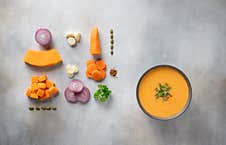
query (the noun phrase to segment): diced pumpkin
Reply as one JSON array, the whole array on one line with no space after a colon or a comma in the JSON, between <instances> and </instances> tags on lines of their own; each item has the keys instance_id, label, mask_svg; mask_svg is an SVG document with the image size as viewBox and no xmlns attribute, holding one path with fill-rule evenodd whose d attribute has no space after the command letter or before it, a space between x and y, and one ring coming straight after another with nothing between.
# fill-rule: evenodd
<instances>
[{"instance_id":1,"label":"diced pumpkin","mask_svg":"<svg viewBox=\"0 0 226 145\"><path fill-rule=\"evenodd\" d=\"M49 90L45 90L45 96L46 98L50 97L50 91Z\"/></svg>"},{"instance_id":2,"label":"diced pumpkin","mask_svg":"<svg viewBox=\"0 0 226 145\"><path fill-rule=\"evenodd\" d=\"M99 28L95 27L91 30L90 39L90 54L93 55L101 55L100 41L99 38L98 29Z\"/></svg>"},{"instance_id":3,"label":"diced pumpkin","mask_svg":"<svg viewBox=\"0 0 226 145\"><path fill-rule=\"evenodd\" d=\"M45 93L45 91L41 89L38 89L37 94L39 97L43 97Z\"/></svg>"},{"instance_id":4,"label":"diced pumpkin","mask_svg":"<svg viewBox=\"0 0 226 145\"><path fill-rule=\"evenodd\" d=\"M43 51L34 50L28 49L24 57L24 62L31 65L36 66L42 67L47 66L52 66L57 64L61 62L62 62L62 61L61 57L56 49L45 50Z\"/></svg>"},{"instance_id":5,"label":"diced pumpkin","mask_svg":"<svg viewBox=\"0 0 226 145\"><path fill-rule=\"evenodd\" d=\"M26 92L26 96L30 97L28 96L30 96L32 91L31 87L30 87L28 88L27 88Z\"/></svg>"},{"instance_id":6,"label":"diced pumpkin","mask_svg":"<svg viewBox=\"0 0 226 145\"><path fill-rule=\"evenodd\" d=\"M45 89L46 88L46 84L44 83L38 83L38 88L41 89Z\"/></svg>"},{"instance_id":7,"label":"diced pumpkin","mask_svg":"<svg viewBox=\"0 0 226 145\"><path fill-rule=\"evenodd\" d=\"M32 83L31 86L32 91L35 91L39 89L38 84L39 83Z\"/></svg>"},{"instance_id":8,"label":"diced pumpkin","mask_svg":"<svg viewBox=\"0 0 226 145\"><path fill-rule=\"evenodd\" d=\"M39 76L32 76L32 83L38 83L39 81Z\"/></svg>"},{"instance_id":9,"label":"diced pumpkin","mask_svg":"<svg viewBox=\"0 0 226 145\"><path fill-rule=\"evenodd\" d=\"M37 94L38 89L36 90L32 90L31 93L36 94Z\"/></svg>"},{"instance_id":10,"label":"diced pumpkin","mask_svg":"<svg viewBox=\"0 0 226 145\"><path fill-rule=\"evenodd\" d=\"M58 93L58 89L56 87L54 83L48 80L46 75L41 75L43 76L33 76L31 80L33 81L31 82L33 82L29 88L28 87L25 93L28 97L39 100L41 100L41 101L49 98L54 96Z\"/></svg>"},{"instance_id":11,"label":"diced pumpkin","mask_svg":"<svg viewBox=\"0 0 226 145\"><path fill-rule=\"evenodd\" d=\"M49 88L53 86L54 86L56 85L52 82L48 80L46 80L46 87Z\"/></svg>"},{"instance_id":12,"label":"diced pumpkin","mask_svg":"<svg viewBox=\"0 0 226 145\"><path fill-rule=\"evenodd\" d=\"M55 87L50 87L49 89L50 95L54 95L58 93L58 89Z\"/></svg>"},{"instance_id":13,"label":"diced pumpkin","mask_svg":"<svg viewBox=\"0 0 226 145\"><path fill-rule=\"evenodd\" d=\"M51 96L49 90L45 90L45 92L44 96L39 99L42 101L43 101L50 98Z\"/></svg>"},{"instance_id":14,"label":"diced pumpkin","mask_svg":"<svg viewBox=\"0 0 226 145\"><path fill-rule=\"evenodd\" d=\"M38 95L34 93L31 93L29 97L34 99L38 99Z\"/></svg>"},{"instance_id":15,"label":"diced pumpkin","mask_svg":"<svg viewBox=\"0 0 226 145\"><path fill-rule=\"evenodd\" d=\"M46 81L47 77L45 74L40 76L39 76L38 80L40 81L38 82L42 82Z\"/></svg>"}]
</instances>

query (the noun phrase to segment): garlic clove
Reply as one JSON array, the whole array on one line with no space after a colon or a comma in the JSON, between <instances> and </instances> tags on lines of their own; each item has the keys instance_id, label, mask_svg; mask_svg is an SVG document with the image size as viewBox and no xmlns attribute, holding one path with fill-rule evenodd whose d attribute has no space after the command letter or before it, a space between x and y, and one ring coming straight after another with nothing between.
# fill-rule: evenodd
<instances>
[{"instance_id":1,"label":"garlic clove","mask_svg":"<svg viewBox=\"0 0 226 145\"><path fill-rule=\"evenodd\" d=\"M72 37L68 37L70 38L67 38L67 41L70 46L75 46L77 42L78 41L74 38Z\"/></svg>"},{"instance_id":2,"label":"garlic clove","mask_svg":"<svg viewBox=\"0 0 226 145\"><path fill-rule=\"evenodd\" d=\"M78 33L74 34L74 36L78 43L79 42L80 42L81 37L81 33Z\"/></svg>"}]
</instances>

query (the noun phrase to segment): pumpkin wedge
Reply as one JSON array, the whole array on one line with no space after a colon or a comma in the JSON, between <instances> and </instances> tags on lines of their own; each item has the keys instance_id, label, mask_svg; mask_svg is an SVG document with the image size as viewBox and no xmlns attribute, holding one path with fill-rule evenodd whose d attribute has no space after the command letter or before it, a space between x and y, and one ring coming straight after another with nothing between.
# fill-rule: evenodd
<instances>
[{"instance_id":1,"label":"pumpkin wedge","mask_svg":"<svg viewBox=\"0 0 226 145\"><path fill-rule=\"evenodd\" d=\"M36 66L43 67L48 66L52 66L57 64L63 61L62 60L62 59L60 55L56 49L45 50L43 51L34 50L28 49L24 57L24 62L31 65Z\"/></svg>"},{"instance_id":2,"label":"pumpkin wedge","mask_svg":"<svg viewBox=\"0 0 226 145\"><path fill-rule=\"evenodd\" d=\"M91 32L90 37L90 54L93 55L101 55L100 40L99 39L98 28L96 27L94 27Z\"/></svg>"}]
</instances>

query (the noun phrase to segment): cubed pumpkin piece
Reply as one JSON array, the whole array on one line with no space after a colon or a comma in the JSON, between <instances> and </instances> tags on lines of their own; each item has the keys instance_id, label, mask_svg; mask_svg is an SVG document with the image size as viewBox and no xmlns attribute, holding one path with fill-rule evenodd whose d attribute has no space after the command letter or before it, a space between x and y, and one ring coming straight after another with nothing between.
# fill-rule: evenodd
<instances>
[{"instance_id":1,"label":"cubed pumpkin piece","mask_svg":"<svg viewBox=\"0 0 226 145\"><path fill-rule=\"evenodd\" d=\"M47 80L47 76L45 74L40 76L39 77L39 82L43 82Z\"/></svg>"},{"instance_id":2,"label":"cubed pumpkin piece","mask_svg":"<svg viewBox=\"0 0 226 145\"><path fill-rule=\"evenodd\" d=\"M49 90L45 90L45 97L48 97L46 98L50 97L50 91Z\"/></svg>"},{"instance_id":3,"label":"cubed pumpkin piece","mask_svg":"<svg viewBox=\"0 0 226 145\"><path fill-rule=\"evenodd\" d=\"M38 99L38 95L34 93L31 93L30 96L30 98L37 99Z\"/></svg>"},{"instance_id":4,"label":"cubed pumpkin piece","mask_svg":"<svg viewBox=\"0 0 226 145\"><path fill-rule=\"evenodd\" d=\"M31 93L37 94L38 89L34 90L32 90Z\"/></svg>"},{"instance_id":5,"label":"cubed pumpkin piece","mask_svg":"<svg viewBox=\"0 0 226 145\"><path fill-rule=\"evenodd\" d=\"M26 96L30 97L28 96L30 96L32 91L31 87L30 87L28 88L27 88L26 92Z\"/></svg>"},{"instance_id":6,"label":"cubed pumpkin piece","mask_svg":"<svg viewBox=\"0 0 226 145\"><path fill-rule=\"evenodd\" d=\"M35 91L39 89L38 84L39 83L32 83L31 87L32 91Z\"/></svg>"},{"instance_id":7,"label":"cubed pumpkin piece","mask_svg":"<svg viewBox=\"0 0 226 145\"><path fill-rule=\"evenodd\" d=\"M38 83L39 81L39 76L32 76L31 80L32 78L32 83Z\"/></svg>"},{"instance_id":8,"label":"cubed pumpkin piece","mask_svg":"<svg viewBox=\"0 0 226 145\"><path fill-rule=\"evenodd\" d=\"M58 93L58 89L55 87L51 87L50 86L49 91L51 95L56 95Z\"/></svg>"},{"instance_id":9,"label":"cubed pumpkin piece","mask_svg":"<svg viewBox=\"0 0 226 145\"><path fill-rule=\"evenodd\" d=\"M56 85L52 82L48 80L46 80L46 87L49 88L54 86Z\"/></svg>"},{"instance_id":10,"label":"cubed pumpkin piece","mask_svg":"<svg viewBox=\"0 0 226 145\"><path fill-rule=\"evenodd\" d=\"M44 83L38 83L38 88L41 89L46 89L46 84Z\"/></svg>"},{"instance_id":11,"label":"cubed pumpkin piece","mask_svg":"<svg viewBox=\"0 0 226 145\"><path fill-rule=\"evenodd\" d=\"M51 97L50 94L49 90L45 90L45 92L44 96L39 99L42 101L43 101Z\"/></svg>"},{"instance_id":12,"label":"cubed pumpkin piece","mask_svg":"<svg viewBox=\"0 0 226 145\"><path fill-rule=\"evenodd\" d=\"M45 95L45 91L41 89L38 89L37 94L39 97L43 97Z\"/></svg>"}]
</instances>

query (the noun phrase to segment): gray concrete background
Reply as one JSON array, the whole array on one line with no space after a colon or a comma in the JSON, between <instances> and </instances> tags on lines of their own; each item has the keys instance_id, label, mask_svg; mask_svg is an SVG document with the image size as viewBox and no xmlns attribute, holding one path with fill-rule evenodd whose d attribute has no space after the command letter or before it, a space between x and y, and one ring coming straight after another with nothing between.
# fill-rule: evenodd
<instances>
[{"instance_id":1,"label":"gray concrete background","mask_svg":"<svg viewBox=\"0 0 226 145\"><path fill-rule=\"evenodd\" d=\"M104 0L65 0L61 1L51 0L0 0L0 122L0 145L226 145L226 56L226 0L114 0L110 1ZM190 79L193 89L193 98L189 109L178 119L164 122L151 119L142 112L137 103L135 94L137 81L143 72L151 66L164 63L175 65L184 71ZM91 57L88 53L89 43L89 32L94 25L99 26L104 58L109 67L116 67L120 73L117 79L113 79L108 75L104 82L113 90L112 100L105 104L98 104L93 99L85 105L67 103L62 92L69 81L65 74L64 68L66 64L73 63L78 65L80 72L77 77L84 81L93 93L97 87L97 83L87 79L84 73L86 60ZM50 69L39 69L26 66L22 60L27 48L40 49L34 40L33 35L36 29L43 26L49 28L53 35L54 47L58 49L64 61L63 65ZM46 104L56 105L59 109L55 112L32 112L28 111L29 104L35 104L24 96L24 91L30 83L30 77L41 73L45 71L51 80L55 81L60 90L59 96ZM68 30L79 31L83 34L81 42L76 48L70 48L65 41L64 35ZM115 55L111 57L109 51L109 28L114 28L115 44Z\"/></svg>"}]
</instances>

